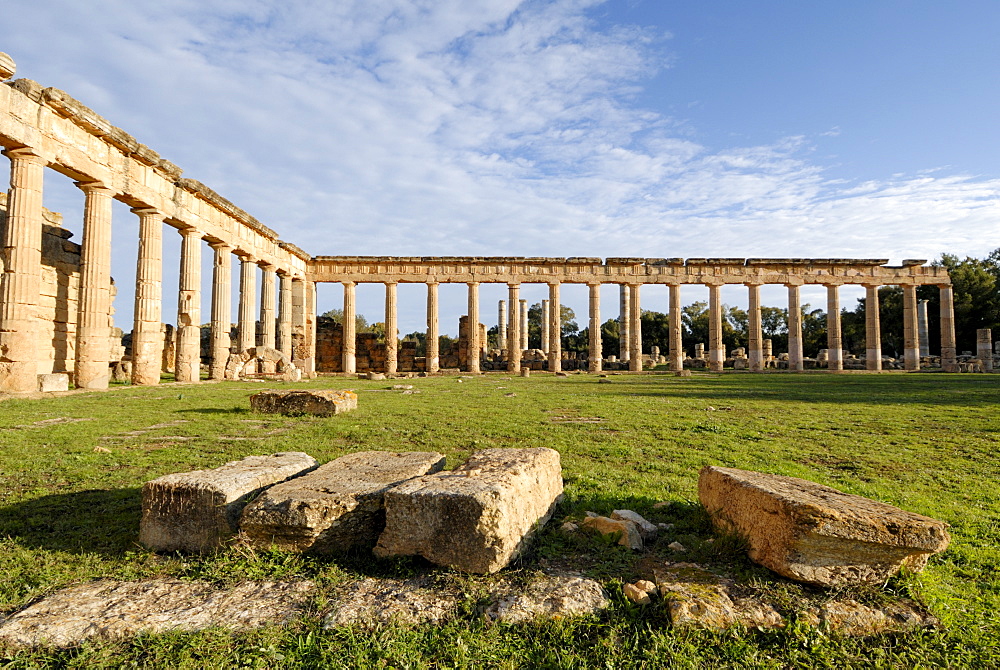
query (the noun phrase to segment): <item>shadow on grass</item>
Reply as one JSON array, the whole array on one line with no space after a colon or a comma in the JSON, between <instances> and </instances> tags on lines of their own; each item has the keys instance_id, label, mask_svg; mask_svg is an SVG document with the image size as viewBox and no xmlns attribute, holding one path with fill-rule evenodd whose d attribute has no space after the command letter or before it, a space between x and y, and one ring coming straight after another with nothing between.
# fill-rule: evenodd
<instances>
[{"instance_id":1,"label":"shadow on grass","mask_svg":"<svg viewBox=\"0 0 1000 670\"><path fill-rule=\"evenodd\" d=\"M231 408L191 408L174 410L178 413L191 413L215 415L221 414L236 415L248 415L252 413L248 408L236 407Z\"/></svg>"},{"instance_id":2,"label":"shadow on grass","mask_svg":"<svg viewBox=\"0 0 1000 670\"><path fill-rule=\"evenodd\" d=\"M141 500L139 487L107 490L91 490L65 494L48 495L0 508L0 536L9 536L27 547L39 549L77 553L119 554L134 548L137 539L141 512Z\"/></svg>"}]
</instances>

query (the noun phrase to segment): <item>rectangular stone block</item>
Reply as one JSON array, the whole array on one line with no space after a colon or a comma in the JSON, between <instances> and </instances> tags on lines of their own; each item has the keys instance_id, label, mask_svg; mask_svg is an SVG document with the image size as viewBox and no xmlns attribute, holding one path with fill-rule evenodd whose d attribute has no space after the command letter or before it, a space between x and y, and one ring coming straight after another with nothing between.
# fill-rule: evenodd
<instances>
[{"instance_id":1,"label":"rectangular stone block","mask_svg":"<svg viewBox=\"0 0 1000 670\"><path fill-rule=\"evenodd\" d=\"M434 563L476 573L493 573L505 567L524 547L534 532L548 521L563 491L559 453L549 448L499 449L479 450L463 465L455 470L413 479L387 491L385 495L386 527L373 551L379 556L404 555L420 555Z\"/></svg>"},{"instance_id":2,"label":"rectangular stone block","mask_svg":"<svg viewBox=\"0 0 1000 670\"><path fill-rule=\"evenodd\" d=\"M278 413L288 415L302 415L329 416L357 409L357 395L350 391L328 390L296 390L292 391L264 391L250 396L250 404L253 411L265 413Z\"/></svg>"},{"instance_id":3,"label":"rectangular stone block","mask_svg":"<svg viewBox=\"0 0 1000 670\"><path fill-rule=\"evenodd\" d=\"M139 541L154 551L180 551L199 552L212 550L237 531L239 518L249 498L267 487L313 469L318 465L314 458L302 452L283 452L264 456L253 456L227 463L219 468L167 475L145 483L142 490L142 514Z\"/></svg>"},{"instance_id":4,"label":"rectangular stone block","mask_svg":"<svg viewBox=\"0 0 1000 670\"><path fill-rule=\"evenodd\" d=\"M41 392L48 392L69 391L69 375L65 373L52 373L48 374L38 374L38 390Z\"/></svg>"},{"instance_id":5,"label":"rectangular stone block","mask_svg":"<svg viewBox=\"0 0 1000 670\"><path fill-rule=\"evenodd\" d=\"M749 557L756 562L790 579L825 586L865 582L881 583L903 567L916 571L923 568L930 554L943 551L950 541L946 523L900 509L891 505L841 491L802 479L706 465L699 476L699 497L716 527L745 537L749 544Z\"/></svg>"},{"instance_id":6,"label":"rectangular stone block","mask_svg":"<svg viewBox=\"0 0 1000 670\"><path fill-rule=\"evenodd\" d=\"M265 548L272 546L285 550L324 553L342 552L356 546L373 548L385 524L383 497L385 492L395 485L413 478L440 471L445 463L445 456L434 452L400 452L365 451L346 455L328 463L305 475L271 487L244 509L240 524L241 530L252 544Z\"/></svg>"}]
</instances>

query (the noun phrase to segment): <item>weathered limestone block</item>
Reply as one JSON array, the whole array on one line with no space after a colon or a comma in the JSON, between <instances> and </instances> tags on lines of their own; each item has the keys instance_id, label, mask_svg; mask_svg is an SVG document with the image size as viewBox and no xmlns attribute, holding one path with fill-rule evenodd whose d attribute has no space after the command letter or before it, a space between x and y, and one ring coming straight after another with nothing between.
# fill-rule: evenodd
<instances>
[{"instance_id":1,"label":"weathered limestone block","mask_svg":"<svg viewBox=\"0 0 1000 670\"><path fill-rule=\"evenodd\" d=\"M718 576L694 563L666 563L652 568L652 576L661 596L666 602L671 623L676 627L690 627L722 630L737 626L749 628L780 628L785 626L785 621L772 604L750 597L736 595L733 582Z\"/></svg>"},{"instance_id":2,"label":"weathered limestone block","mask_svg":"<svg viewBox=\"0 0 1000 670\"><path fill-rule=\"evenodd\" d=\"M539 619L557 619L594 614L606 608L609 603L607 594L600 584L591 579L574 575L541 575L525 587L509 583L501 583L490 595L497 600L483 612L488 619L512 623L517 623Z\"/></svg>"},{"instance_id":3,"label":"weathered limestone block","mask_svg":"<svg viewBox=\"0 0 1000 670\"><path fill-rule=\"evenodd\" d=\"M244 509L240 525L242 531L252 544L263 547L275 546L283 550L302 551L310 550L319 553L343 552L354 546L373 547L385 525L383 497L386 490L403 481L442 470L446 457L434 452L401 452L364 451L343 456L320 467L306 475L273 486Z\"/></svg>"},{"instance_id":4,"label":"weathered limestone block","mask_svg":"<svg viewBox=\"0 0 1000 670\"><path fill-rule=\"evenodd\" d=\"M50 374L38 374L38 390L41 392L56 392L69 390L69 375L65 373L54 373Z\"/></svg>"},{"instance_id":5,"label":"weathered limestone block","mask_svg":"<svg viewBox=\"0 0 1000 670\"><path fill-rule=\"evenodd\" d=\"M616 519L600 516L589 516L582 520L582 526L604 535L619 534L618 544L634 550L639 550L643 548L643 541L639 526L635 522L625 519Z\"/></svg>"},{"instance_id":6,"label":"weathered limestone block","mask_svg":"<svg viewBox=\"0 0 1000 670\"><path fill-rule=\"evenodd\" d=\"M492 573L504 568L520 551L534 532L548 521L563 490L559 453L549 448L526 448L522 449L487 449L474 453L467 463L453 471L417 478L385 492L386 526L374 550L378 556L405 555L420 555L437 564L451 566L467 572Z\"/></svg>"},{"instance_id":7,"label":"weathered limestone block","mask_svg":"<svg viewBox=\"0 0 1000 670\"><path fill-rule=\"evenodd\" d=\"M12 78L16 72L16 65L13 59L8 54L0 52L0 82Z\"/></svg>"},{"instance_id":8,"label":"weathered limestone block","mask_svg":"<svg viewBox=\"0 0 1000 670\"><path fill-rule=\"evenodd\" d=\"M265 456L253 456L227 463L219 468L167 475L145 483L142 490L142 516L139 541L155 551L207 551L219 546L225 539L237 531L239 517L248 499L265 488L315 468L318 461L303 452L281 452Z\"/></svg>"},{"instance_id":9,"label":"weathered limestone block","mask_svg":"<svg viewBox=\"0 0 1000 670\"><path fill-rule=\"evenodd\" d=\"M903 567L916 571L923 568L930 554L945 550L950 540L945 523L883 503L797 478L710 466L701 469L699 481L699 497L716 527L745 536L749 543L749 557L756 562L790 579L826 586L860 582L882 582Z\"/></svg>"},{"instance_id":10,"label":"weathered limestone block","mask_svg":"<svg viewBox=\"0 0 1000 670\"><path fill-rule=\"evenodd\" d=\"M304 415L329 416L357 409L357 395L350 391L324 390L296 390L292 391L264 391L250 396L251 409L256 412L267 413L278 413L288 415Z\"/></svg>"}]
</instances>

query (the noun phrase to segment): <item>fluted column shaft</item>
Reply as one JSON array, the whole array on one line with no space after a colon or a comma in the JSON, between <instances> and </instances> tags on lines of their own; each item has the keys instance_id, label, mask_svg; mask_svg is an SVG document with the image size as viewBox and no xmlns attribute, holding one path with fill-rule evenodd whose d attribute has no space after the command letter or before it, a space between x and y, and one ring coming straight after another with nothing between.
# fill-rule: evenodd
<instances>
[{"instance_id":1,"label":"fluted column shaft","mask_svg":"<svg viewBox=\"0 0 1000 670\"><path fill-rule=\"evenodd\" d=\"M946 372L957 372L956 341L955 333L953 289L951 285L943 285L938 287L940 292L940 318L941 340L941 361L942 369Z\"/></svg>"},{"instance_id":2,"label":"fluted column shaft","mask_svg":"<svg viewBox=\"0 0 1000 670\"><path fill-rule=\"evenodd\" d=\"M561 372L561 309L560 286L558 282L549 283L549 335L548 366L549 372Z\"/></svg>"},{"instance_id":3,"label":"fluted column shaft","mask_svg":"<svg viewBox=\"0 0 1000 670\"><path fill-rule=\"evenodd\" d=\"M642 345L641 322L641 309L640 288L640 284L633 284L629 286L629 336L630 340L629 349L629 367L630 371L642 371Z\"/></svg>"},{"instance_id":4,"label":"fluted column shaft","mask_svg":"<svg viewBox=\"0 0 1000 670\"><path fill-rule=\"evenodd\" d=\"M760 284L747 284L749 298L748 317L748 362L750 371L763 371L763 341L761 315L760 290Z\"/></svg>"},{"instance_id":5,"label":"fluted column shaft","mask_svg":"<svg viewBox=\"0 0 1000 670\"><path fill-rule=\"evenodd\" d=\"M164 215L154 209L137 208L132 210L139 218L139 241L137 259L136 282L133 316L131 382L135 385L154 385L159 383L162 369L163 346L162 315L162 231Z\"/></svg>"},{"instance_id":6,"label":"fluted column shaft","mask_svg":"<svg viewBox=\"0 0 1000 670\"><path fill-rule=\"evenodd\" d=\"M256 346L256 274L257 264L251 256L241 254L240 292L238 310L238 352L243 353Z\"/></svg>"},{"instance_id":7,"label":"fluted column shaft","mask_svg":"<svg viewBox=\"0 0 1000 670\"><path fill-rule=\"evenodd\" d=\"M724 355L723 349L722 330L721 285L713 284L709 287L709 370L719 372L723 371Z\"/></svg>"},{"instance_id":8,"label":"fluted column shaft","mask_svg":"<svg viewBox=\"0 0 1000 670\"><path fill-rule=\"evenodd\" d=\"M201 253L202 233L192 227L179 231L182 237L178 307L175 377L178 382L196 382L200 380L200 367Z\"/></svg>"},{"instance_id":9,"label":"fluted column shaft","mask_svg":"<svg viewBox=\"0 0 1000 670\"><path fill-rule=\"evenodd\" d=\"M307 289L305 280L300 277L292 277L291 282L291 325L292 361L302 361L308 357L307 350L307 313L307 300L306 293ZM305 372L305 365L297 365Z\"/></svg>"},{"instance_id":10,"label":"fluted column shaft","mask_svg":"<svg viewBox=\"0 0 1000 670\"><path fill-rule=\"evenodd\" d=\"M550 304L549 300L542 300L541 305L541 310L540 349L547 354L550 348L551 331L550 324L551 317L550 314Z\"/></svg>"},{"instance_id":11,"label":"fluted column shaft","mask_svg":"<svg viewBox=\"0 0 1000 670\"><path fill-rule=\"evenodd\" d=\"M0 391L15 392L33 392L38 390L38 359L36 319L38 304L38 288L41 278L41 257L43 213L42 197L45 160L28 149L17 149L3 152L10 160L10 188L7 206L7 223L2 242L3 275L0 279Z\"/></svg>"},{"instance_id":12,"label":"fluted column shaft","mask_svg":"<svg viewBox=\"0 0 1000 670\"><path fill-rule=\"evenodd\" d=\"M880 323L880 311L878 285L866 285L865 317L866 321L866 370L871 371L882 371L882 357Z\"/></svg>"},{"instance_id":13,"label":"fluted column shaft","mask_svg":"<svg viewBox=\"0 0 1000 670\"><path fill-rule=\"evenodd\" d=\"M398 370L398 318L397 295L397 283L388 281L385 285L385 307L384 318L385 322L386 374L396 374Z\"/></svg>"},{"instance_id":14,"label":"fluted column shaft","mask_svg":"<svg viewBox=\"0 0 1000 670\"><path fill-rule=\"evenodd\" d=\"M216 243L210 245L214 252L211 316L211 359L209 377L216 380L224 380L226 366L230 354L231 340L231 308L232 247L224 243Z\"/></svg>"},{"instance_id":15,"label":"fluted column shaft","mask_svg":"<svg viewBox=\"0 0 1000 670\"><path fill-rule=\"evenodd\" d=\"M428 373L436 372L440 369L439 328L439 283L427 283L427 325L426 338L425 368Z\"/></svg>"},{"instance_id":16,"label":"fluted column shaft","mask_svg":"<svg viewBox=\"0 0 1000 670\"><path fill-rule=\"evenodd\" d=\"M506 301L502 299L498 301L498 349L505 350L507 347L507 324Z\"/></svg>"},{"instance_id":17,"label":"fluted column shaft","mask_svg":"<svg viewBox=\"0 0 1000 670\"><path fill-rule=\"evenodd\" d=\"M342 348L342 368L344 373L356 373L356 283L348 281L343 283L344 294L343 301Z\"/></svg>"},{"instance_id":18,"label":"fluted column shaft","mask_svg":"<svg viewBox=\"0 0 1000 670\"><path fill-rule=\"evenodd\" d=\"M280 298L278 305L278 344L278 348L290 361L293 353L292 328L292 277L285 272L278 275Z\"/></svg>"},{"instance_id":19,"label":"fluted column shaft","mask_svg":"<svg viewBox=\"0 0 1000 670\"><path fill-rule=\"evenodd\" d=\"M603 362L600 305L600 295L601 283L589 283L589 332L588 371L592 373L601 372Z\"/></svg>"},{"instance_id":20,"label":"fluted column shaft","mask_svg":"<svg viewBox=\"0 0 1000 670\"><path fill-rule=\"evenodd\" d=\"M75 383L78 388L95 389L107 389L109 384L111 286L110 266L111 258L112 198L113 192L100 183L77 183L85 195L83 234L81 251L75 359Z\"/></svg>"},{"instance_id":21,"label":"fluted column shaft","mask_svg":"<svg viewBox=\"0 0 1000 670\"><path fill-rule=\"evenodd\" d=\"M977 342L976 351L977 357L982 363L984 372L992 372L993 368L993 355L992 332L992 328L985 328L976 330L977 338Z\"/></svg>"},{"instance_id":22,"label":"fluted column shaft","mask_svg":"<svg viewBox=\"0 0 1000 670\"><path fill-rule=\"evenodd\" d=\"M508 359L507 370L510 372L519 372L521 368L521 361L522 351L520 347L519 290L519 284L508 284L508 305L509 311L508 342L507 346L508 352Z\"/></svg>"},{"instance_id":23,"label":"fluted column shaft","mask_svg":"<svg viewBox=\"0 0 1000 670\"><path fill-rule=\"evenodd\" d=\"M275 331L276 321L275 317L276 297L276 268L272 265L266 264L262 266L261 285L260 326L259 346L271 348L276 348L276 335Z\"/></svg>"},{"instance_id":24,"label":"fluted column shaft","mask_svg":"<svg viewBox=\"0 0 1000 670\"><path fill-rule=\"evenodd\" d=\"M904 369L908 371L915 371L920 369L919 352L919 337L917 319L917 307L916 284L903 285L903 319L904 341Z\"/></svg>"},{"instance_id":25,"label":"fluted column shaft","mask_svg":"<svg viewBox=\"0 0 1000 670\"><path fill-rule=\"evenodd\" d=\"M843 371L843 355L841 329L841 320L838 285L827 285L827 325L828 371Z\"/></svg>"},{"instance_id":26,"label":"fluted column shaft","mask_svg":"<svg viewBox=\"0 0 1000 670\"><path fill-rule=\"evenodd\" d=\"M623 361L628 361L630 357L631 336L630 319L631 310L630 303L630 286L622 283L619 287L619 358Z\"/></svg>"},{"instance_id":27,"label":"fluted column shaft","mask_svg":"<svg viewBox=\"0 0 1000 670\"><path fill-rule=\"evenodd\" d=\"M928 300L919 300L917 304L917 315L919 342L919 356L922 358L930 356L929 345Z\"/></svg>"},{"instance_id":28,"label":"fluted column shaft","mask_svg":"<svg viewBox=\"0 0 1000 670\"><path fill-rule=\"evenodd\" d=\"M790 283L787 287L788 293L788 316L787 320L788 338L788 352L789 356L788 367L789 371L804 371L802 332L802 315L800 291L800 285Z\"/></svg>"},{"instance_id":29,"label":"fluted column shaft","mask_svg":"<svg viewBox=\"0 0 1000 670\"><path fill-rule=\"evenodd\" d=\"M671 284L669 288L669 344L670 370L679 371L683 369L684 352L682 338L682 322L681 289L680 284Z\"/></svg>"},{"instance_id":30,"label":"fluted column shaft","mask_svg":"<svg viewBox=\"0 0 1000 670\"><path fill-rule=\"evenodd\" d=\"M317 306L316 285L314 281L303 281L305 293L305 328L304 332L305 360L304 372L312 378L316 370L316 350Z\"/></svg>"},{"instance_id":31,"label":"fluted column shaft","mask_svg":"<svg viewBox=\"0 0 1000 670\"><path fill-rule=\"evenodd\" d=\"M480 372L480 366L481 348L479 323L480 319L479 298L479 282L468 282L467 287L468 309L466 329L467 341L467 355L466 366L468 372L475 373Z\"/></svg>"},{"instance_id":32,"label":"fluted column shaft","mask_svg":"<svg viewBox=\"0 0 1000 670\"><path fill-rule=\"evenodd\" d=\"M522 299L519 302L520 315L519 313L520 341L520 348L522 351L529 348L529 340L528 336L529 332L528 313L528 305L527 300Z\"/></svg>"}]
</instances>

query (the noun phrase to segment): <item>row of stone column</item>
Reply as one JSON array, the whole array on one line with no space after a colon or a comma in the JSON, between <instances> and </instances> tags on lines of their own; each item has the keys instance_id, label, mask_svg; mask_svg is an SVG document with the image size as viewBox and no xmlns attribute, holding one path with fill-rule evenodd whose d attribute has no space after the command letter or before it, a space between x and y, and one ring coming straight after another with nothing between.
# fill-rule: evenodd
<instances>
[{"instance_id":1,"label":"row of stone column","mask_svg":"<svg viewBox=\"0 0 1000 670\"><path fill-rule=\"evenodd\" d=\"M620 284L620 354L633 372L642 370L640 284ZM527 301L519 299L520 283L508 283L508 301L499 301L498 330L508 352L520 352L527 349ZM549 283L549 299L542 302L542 345L547 354L550 372L561 369L561 326L560 283ZM921 339L917 315L916 285L904 285L904 369L919 370ZM748 282L748 361L750 371L763 370L764 362L760 291L761 284ZM866 284L866 368L874 372L882 369L878 284ZM789 370L804 371L800 284L788 284L788 328ZM843 371L839 285L827 285L827 330L828 370ZM721 290L723 284L709 284L709 370L723 370L725 354L723 342ZM952 289L951 285L940 285L941 356L943 368L947 371L957 370ZM681 284L669 284L669 357L671 370L682 370L684 355L682 337ZM592 282L589 286L589 347L588 370L598 373L602 367L602 345L600 311L600 283ZM480 369L479 314L479 282L468 283L468 371L477 373ZM427 372L439 370L438 283L428 283L427 318ZM344 372L355 372L355 282L344 282ZM387 372L396 373L397 322L396 283L386 283L386 320ZM520 371L520 355L508 353L508 372Z\"/></svg>"},{"instance_id":2,"label":"row of stone column","mask_svg":"<svg viewBox=\"0 0 1000 670\"><path fill-rule=\"evenodd\" d=\"M11 162L7 225L2 244L5 263L0 289L0 391L29 392L37 389L39 350L36 324L41 278L43 221L42 190L46 161L29 148L4 151ZM100 389L109 385L111 290L111 240L114 191L99 182L78 182L85 196L75 348L74 377L77 388ZM159 382L163 356L162 313L162 232L165 216L153 208L133 208L140 220L134 315L132 383L153 385ZM197 381L200 375L201 247L205 234L190 227L179 230L182 237L179 284L175 372L177 381ZM207 239L215 254L211 310L212 378L222 379L230 351L231 246L219 240ZM301 278L281 273L280 349L291 359L293 330L308 338L307 314L315 315L315 286ZM244 254L240 288L239 345L241 352L256 345L253 303L255 260ZM274 347L274 279L276 267L264 265L261 318L263 324L260 345Z\"/></svg>"}]
</instances>

